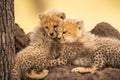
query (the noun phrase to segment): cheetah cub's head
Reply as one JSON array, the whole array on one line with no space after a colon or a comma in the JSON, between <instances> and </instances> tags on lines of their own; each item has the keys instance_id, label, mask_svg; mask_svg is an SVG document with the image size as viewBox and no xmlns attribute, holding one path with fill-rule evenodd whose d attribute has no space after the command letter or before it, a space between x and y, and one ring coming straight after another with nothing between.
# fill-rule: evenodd
<instances>
[{"instance_id":1,"label":"cheetah cub's head","mask_svg":"<svg viewBox=\"0 0 120 80\"><path fill-rule=\"evenodd\" d=\"M72 19L68 19L61 21L58 27L58 37L57 37L60 42L60 43L73 42L74 42L81 38L83 34L83 21L79 21Z\"/></svg>"},{"instance_id":2,"label":"cheetah cub's head","mask_svg":"<svg viewBox=\"0 0 120 80\"><path fill-rule=\"evenodd\" d=\"M47 33L49 37L54 38L58 37L57 36L57 31L58 25L62 20L66 18L65 13L57 11L50 11L41 15L39 15L39 17L41 21L41 27L43 27L46 32Z\"/></svg>"}]
</instances>

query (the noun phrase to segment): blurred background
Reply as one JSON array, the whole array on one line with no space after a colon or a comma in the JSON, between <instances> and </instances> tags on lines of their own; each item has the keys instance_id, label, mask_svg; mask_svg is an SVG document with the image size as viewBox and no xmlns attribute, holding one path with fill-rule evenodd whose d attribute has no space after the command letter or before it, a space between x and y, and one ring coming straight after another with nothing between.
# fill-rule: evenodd
<instances>
[{"instance_id":1,"label":"blurred background","mask_svg":"<svg viewBox=\"0 0 120 80\"><path fill-rule=\"evenodd\" d=\"M39 25L39 19L38 17L39 13L42 13L49 10L50 9L56 9L65 12L67 16L67 18L75 18L80 20L84 20L84 25L86 30L88 31L92 29L97 23L104 22L110 23L111 25L120 31L120 0L15 0L15 22L19 24L24 30L27 33L31 31L38 25Z\"/></svg>"}]
</instances>

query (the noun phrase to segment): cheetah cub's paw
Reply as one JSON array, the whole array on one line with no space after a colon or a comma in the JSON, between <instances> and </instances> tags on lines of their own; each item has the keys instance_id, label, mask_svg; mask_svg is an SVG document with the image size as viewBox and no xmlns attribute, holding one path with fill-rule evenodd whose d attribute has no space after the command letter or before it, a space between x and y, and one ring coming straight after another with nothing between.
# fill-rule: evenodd
<instances>
[{"instance_id":1,"label":"cheetah cub's paw","mask_svg":"<svg viewBox=\"0 0 120 80\"><path fill-rule=\"evenodd\" d=\"M92 73L95 73L96 71L96 69L94 68L89 68L81 67L77 67L75 69L74 67L71 71L71 72L75 72L86 73L90 73L88 72Z\"/></svg>"},{"instance_id":2,"label":"cheetah cub's paw","mask_svg":"<svg viewBox=\"0 0 120 80\"><path fill-rule=\"evenodd\" d=\"M26 76L30 77L28 78L38 79L42 79L46 77L48 75L49 71L44 69L43 71L38 74L38 72L37 74L35 70L30 71L32 72L28 74L27 72Z\"/></svg>"},{"instance_id":3,"label":"cheetah cub's paw","mask_svg":"<svg viewBox=\"0 0 120 80\"><path fill-rule=\"evenodd\" d=\"M74 68L70 71L73 72L77 72L84 73L85 72L85 68L81 67L77 67L75 68Z\"/></svg>"}]
</instances>

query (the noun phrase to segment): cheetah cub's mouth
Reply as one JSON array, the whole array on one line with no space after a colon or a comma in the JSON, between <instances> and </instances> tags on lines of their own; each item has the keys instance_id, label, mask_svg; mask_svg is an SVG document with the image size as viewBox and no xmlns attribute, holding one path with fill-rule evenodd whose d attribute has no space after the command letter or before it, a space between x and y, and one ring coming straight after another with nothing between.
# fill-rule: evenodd
<instances>
[{"instance_id":1,"label":"cheetah cub's mouth","mask_svg":"<svg viewBox=\"0 0 120 80\"><path fill-rule=\"evenodd\" d=\"M69 37L66 39L62 39L58 38L58 41L61 43L67 43L65 42L70 43L74 42L78 39L74 37Z\"/></svg>"}]
</instances>

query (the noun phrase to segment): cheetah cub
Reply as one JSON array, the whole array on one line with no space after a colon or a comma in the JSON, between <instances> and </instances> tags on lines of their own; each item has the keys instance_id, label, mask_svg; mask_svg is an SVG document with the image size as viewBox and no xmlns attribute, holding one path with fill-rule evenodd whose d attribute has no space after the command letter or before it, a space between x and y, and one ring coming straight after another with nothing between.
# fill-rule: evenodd
<instances>
[{"instance_id":1,"label":"cheetah cub","mask_svg":"<svg viewBox=\"0 0 120 80\"><path fill-rule=\"evenodd\" d=\"M108 66L111 67L120 68L120 41L116 39L114 39L102 37L95 36L95 35L88 32L85 32L83 28L85 27L83 27L83 23L82 21L78 21L71 19L67 19L63 21L62 21L59 26L58 31L58 38L61 43L73 43L75 42L82 43L83 47L86 49L91 51L92 53L90 57L89 55L88 58L83 58L86 59L90 58L88 59L91 60L91 65L90 63L89 67L77 67L72 69L72 72L82 72L80 73L90 72L92 73L98 70L100 70ZM77 59L73 61L73 63L79 65L79 61L81 57L80 55Z\"/></svg>"},{"instance_id":2,"label":"cheetah cub","mask_svg":"<svg viewBox=\"0 0 120 80\"><path fill-rule=\"evenodd\" d=\"M49 37L52 39L56 39L57 35L57 31L58 25L60 22L66 18L66 16L64 12L61 12L57 10L49 10L49 11L39 15L40 21L41 21L41 25L45 32L48 36ZM41 75L45 73L37 74L36 75L36 71L34 69L30 71L32 72L26 75L29 76L31 78L37 79L41 79ZM52 46L54 46L54 50L53 53L51 50L52 54L51 59L56 59L54 58L58 56L59 55L55 52L57 49L56 48L58 44L58 41L55 40L55 42L56 44ZM49 62L51 63L48 62L48 64L52 65L51 64L53 63ZM48 70L43 70L44 72Z\"/></svg>"},{"instance_id":3,"label":"cheetah cub","mask_svg":"<svg viewBox=\"0 0 120 80\"><path fill-rule=\"evenodd\" d=\"M29 45L24 49L17 54L15 58L15 62L13 68L11 72L11 80L21 80L22 75L23 76L27 76L31 78L41 79L48 75L48 70L44 70L39 74L37 73L36 75L36 72L41 71L43 69L48 67L47 63L49 60L50 59L54 59L58 54L54 51L57 50L55 45L57 45L57 42L53 39L50 38L55 38L57 35L55 30L56 30L58 24L61 20L65 18L65 14L62 12L54 12L51 11L47 13L39 16L41 21L41 26L37 27L35 31L33 33L31 37L31 41ZM28 72L31 71L31 73Z\"/></svg>"},{"instance_id":4,"label":"cheetah cub","mask_svg":"<svg viewBox=\"0 0 120 80\"><path fill-rule=\"evenodd\" d=\"M55 44L53 40L48 37L43 29L44 28L38 27L38 29L36 29L36 30L33 34L33 36L29 45L24 49L17 54L15 58L15 62L13 66L13 68L11 72L11 80L21 80L21 77L27 76L26 75L31 69L35 69L35 71L39 71L45 68L46 66L46 64L49 58L52 54L49 52L52 51L52 47L51 46ZM42 72L44 73L42 74L43 73L39 73L42 75L38 77L40 78L44 78L48 73L48 71L46 70Z\"/></svg>"}]
</instances>

